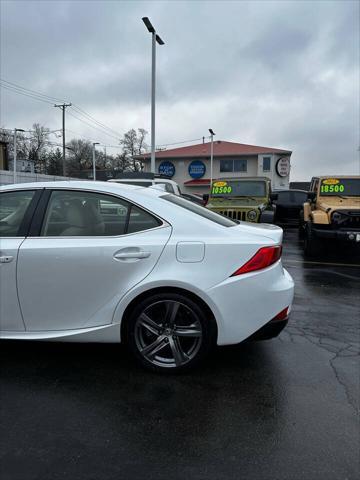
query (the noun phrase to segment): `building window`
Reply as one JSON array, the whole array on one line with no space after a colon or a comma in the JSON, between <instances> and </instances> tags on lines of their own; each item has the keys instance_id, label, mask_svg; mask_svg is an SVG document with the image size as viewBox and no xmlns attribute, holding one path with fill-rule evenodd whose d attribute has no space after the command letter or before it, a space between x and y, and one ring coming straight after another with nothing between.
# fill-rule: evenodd
<instances>
[{"instance_id":1,"label":"building window","mask_svg":"<svg viewBox=\"0 0 360 480\"><path fill-rule=\"evenodd\" d=\"M220 172L233 172L233 168L234 168L233 164L233 160L220 160Z\"/></svg>"},{"instance_id":2,"label":"building window","mask_svg":"<svg viewBox=\"0 0 360 480\"><path fill-rule=\"evenodd\" d=\"M247 170L247 160L245 159L237 159L239 160L234 160L234 172L246 172Z\"/></svg>"},{"instance_id":3,"label":"building window","mask_svg":"<svg viewBox=\"0 0 360 480\"><path fill-rule=\"evenodd\" d=\"M269 157L263 157L263 171L266 172L270 172L271 170L271 158Z\"/></svg>"},{"instance_id":4,"label":"building window","mask_svg":"<svg viewBox=\"0 0 360 480\"><path fill-rule=\"evenodd\" d=\"M229 159L225 160L220 160L220 172L246 172L247 170L247 160L245 159L235 159L237 160L230 159L232 160Z\"/></svg>"}]
</instances>

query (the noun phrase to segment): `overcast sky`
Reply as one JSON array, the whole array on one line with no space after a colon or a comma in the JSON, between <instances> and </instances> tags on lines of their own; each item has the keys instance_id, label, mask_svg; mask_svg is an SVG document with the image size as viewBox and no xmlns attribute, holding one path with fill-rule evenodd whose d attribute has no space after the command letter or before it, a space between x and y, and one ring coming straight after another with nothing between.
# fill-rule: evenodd
<instances>
[{"instance_id":1,"label":"overcast sky","mask_svg":"<svg viewBox=\"0 0 360 480\"><path fill-rule=\"evenodd\" d=\"M291 180L307 180L314 174L359 173L359 1L353 1L149 1L1 1L1 78L47 95L72 102L120 134L132 128L142 127L150 131L150 93L151 37L140 18L148 16L166 44L157 48L157 114L156 145L199 138L207 134L210 126L216 133L216 139L289 149L293 151ZM51 105L1 89L1 111L0 126L8 128L30 128L35 121L53 129L61 128L61 112ZM68 139L79 134L108 145L116 144L117 140L92 128L70 115L75 110L67 109Z\"/></svg>"}]
</instances>

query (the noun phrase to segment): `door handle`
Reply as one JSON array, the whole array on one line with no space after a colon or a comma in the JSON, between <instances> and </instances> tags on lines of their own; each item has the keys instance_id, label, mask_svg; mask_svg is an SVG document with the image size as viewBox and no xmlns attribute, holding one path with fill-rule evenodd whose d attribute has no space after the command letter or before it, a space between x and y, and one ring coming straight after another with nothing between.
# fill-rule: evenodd
<instances>
[{"instance_id":1,"label":"door handle","mask_svg":"<svg viewBox=\"0 0 360 480\"><path fill-rule=\"evenodd\" d=\"M119 260L134 259L139 259L148 258L151 254L151 252L147 251L133 251L129 252L125 252L115 253L114 258Z\"/></svg>"},{"instance_id":2,"label":"door handle","mask_svg":"<svg viewBox=\"0 0 360 480\"><path fill-rule=\"evenodd\" d=\"M13 256L0 256L0 263L10 263L14 258Z\"/></svg>"}]
</instances>

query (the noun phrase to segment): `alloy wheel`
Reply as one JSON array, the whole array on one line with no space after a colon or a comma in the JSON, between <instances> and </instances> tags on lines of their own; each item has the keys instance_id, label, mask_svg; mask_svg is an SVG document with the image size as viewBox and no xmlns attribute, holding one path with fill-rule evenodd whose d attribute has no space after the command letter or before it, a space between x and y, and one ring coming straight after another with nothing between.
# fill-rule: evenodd
<instances>
[{"instance_id":1,"label":"alloy wheel","mask_svg":"<svg viewBox=\"0 0 360 480\"><path fill-rule=\"evenodd\" d=\"M178 301L172 300L160 300L149 305L144 309L136 319L134 333L134 338L137 349L144 359L156 366L172 368L177 367L182 367L193 359L197 354L202 344L203 338L203 333L202 326L197 314L188 306Z\"/></svg>"}]
</instances>

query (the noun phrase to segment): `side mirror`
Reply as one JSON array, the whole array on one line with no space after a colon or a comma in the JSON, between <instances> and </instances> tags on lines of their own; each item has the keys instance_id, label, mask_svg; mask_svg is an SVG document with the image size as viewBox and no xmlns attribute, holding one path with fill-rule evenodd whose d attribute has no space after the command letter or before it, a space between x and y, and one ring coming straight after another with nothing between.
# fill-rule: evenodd
<instances>
[{"instance_id":1,"label":"side mirror","mask_svg":"<svg viewBox=\"0 0 360 480\"><path fill-rule=\"evenodd\" d=\"M205 204L208 202L209 198L209 194L203 194L203 197L202 197Z\"/></svg>"},{"instance_id":2,"label":"side mirror","mask_svg":"<svg viewBox=\"0 0 360 480\"><path fill-rule=\"evenodd\" d=\"M317 195L317 193L313 191L311 191L307 193L307 196L308 200L313 201L316 199Z\"/></svg>"},{"instance_id":3,"label":"side mirror","mask_svg":"<svg viewBox=\"0 0 360 480\"><path fill-rule=\"evenodd\" d=\"M270 199L271 201L275 201L278 200L278 193L271 193L270 195Z\"/></svg>"}]
</instances>

